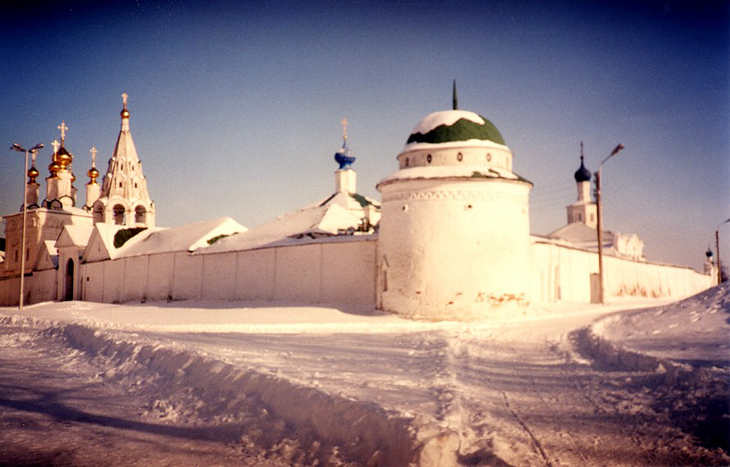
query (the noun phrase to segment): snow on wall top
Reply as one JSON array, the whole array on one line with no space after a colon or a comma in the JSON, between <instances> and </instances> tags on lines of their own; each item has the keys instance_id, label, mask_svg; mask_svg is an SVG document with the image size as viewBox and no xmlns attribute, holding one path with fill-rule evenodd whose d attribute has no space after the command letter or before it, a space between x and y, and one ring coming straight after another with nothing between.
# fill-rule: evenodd
<instances>
[{"instance_id":1,"label":"snow on wall top","mask_svg":"<svg viewBox=\"0 0 730 467\"><path fill-rule=\"evenodd\" d=\"M199 252L204 254L246 250L258 248L274 244L293 237L311 235L337 235L339 231L358 226L360 219L348 209L335 202L325 204L306 207L279 217L275 220L261 225L245 232L220 240L210 247Z\"/></svg>"},{"instance_id":2,"label":"snow on wall top","mask_svg":"<svg viewBox=\"0 0 730 467\"><path fill-rule=\"evenodd\" d=\"M208 240L223 235L225 236L247 231L245 227L229 217L218 218L166 229L149 229L131 238L126 244L119 248L117 257L126 257L180 251L193 251L201 247L208 247Z\"/></svg>"},{"instance_id":3,"label":"snow on wall top","mask_svg":"<svg viewBox=\"0 0 730 467\"><path fill-rule=\"evenodd\" d=\"M378 186L398 180L449 178L499 179L529 182L523 179L518 175L508 170L500 168L486 168L483 166L465 166L427 166L413 167L399 170L380 181Z\"/></svg>"}]
</instances>

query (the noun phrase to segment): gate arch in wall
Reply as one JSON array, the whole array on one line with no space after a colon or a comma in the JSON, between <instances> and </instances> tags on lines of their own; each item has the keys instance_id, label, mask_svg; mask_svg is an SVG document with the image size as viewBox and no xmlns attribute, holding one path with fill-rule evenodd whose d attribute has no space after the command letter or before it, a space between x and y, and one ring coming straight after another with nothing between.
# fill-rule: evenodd
<instances>
[{"instance_id":1,"label":"gate arch in wall","mask_svg":"<svg viewBox=\"0 0 730 467\"><path fill-rule=\"evenodd\" d=\"M66 266L66 270L64 286L64 301L70 301L74 299L74 279L75 267L73 259L68 259Z\"/></svg>"}]
</instances>

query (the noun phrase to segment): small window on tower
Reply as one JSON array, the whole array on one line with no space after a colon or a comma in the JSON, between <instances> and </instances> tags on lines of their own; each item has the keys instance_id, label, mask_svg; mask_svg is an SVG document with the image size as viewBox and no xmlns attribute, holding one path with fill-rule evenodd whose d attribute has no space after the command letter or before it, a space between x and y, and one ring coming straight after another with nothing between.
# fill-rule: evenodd
<instances>
[{"instance_id":1,"label":"small window on tower","mask_svg":"<svg viewBox=\"0 0 730 467\"><path fill-rule=\"evenodd\" d=\"M429 154L427 156L427 162L430 164L432 161L432 156L433 155Z\"/></svg>"},{"instance_id":2,"label":"small window on tower","mask_svg":"<svg viewBox=\"0 0 730 467\"><path fill-rule=\"evenodd\" d=\"M122 188L123 185L122 182L119 182L119 188Z\"/></svg>"}]
</instances>

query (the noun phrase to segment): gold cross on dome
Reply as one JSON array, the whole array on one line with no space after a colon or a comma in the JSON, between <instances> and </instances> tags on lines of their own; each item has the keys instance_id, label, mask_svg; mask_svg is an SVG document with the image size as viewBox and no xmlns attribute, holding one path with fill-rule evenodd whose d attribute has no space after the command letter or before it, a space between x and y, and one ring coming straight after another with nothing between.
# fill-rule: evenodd
<instances>
[{"instance_id":1,"label":"gold cross on dome","mask_svg":"<svg viewBox=\"0 0 730 467\"><path fill-rule=\"evenodd\" d=\"M343 127L343 139L346 140L347 140L347 130L348 122L346 118L341 119L341 123Z\"/></svg>"},{"instance_id":2,"label":"gold cross on dome","mask_svg":"<svg viewBox=\"0 0 730 467\"><path fill-rule=\"evenodd\" d=\"M90 149L90 152L92 156L92 168L95 168L95 163L97 152L97 150L95 146Z\"/></svg>"},{"instance_id":3,"label":"gold cross on dome","mask_svg":"<svg viewBox=\"0 0 730 467\"><path fill-rule=\"evenodd\" d=\"M51 144L54 150L54 154L58 152L58 150L61 145L58 141L59 140L54 140Z\"/></svg>"},{"instance_id":4,"label":"gold cross on dome","mask_svg":"<svg viewBox=\"0 0 730 467\"><path fill-rule=\"evenodd\" d=\"M124 93L122 93L121 96L123 100L123 106L125 110L127 108L127 104L128 94Z\"/></svg>"},{"instance_id":5,"label":"gold cross on dome","mask_svg":"<svg viewBox=\"0 0 730 467\"><path fill-rule=\"evenodd\" d=\"M60 123L62 124L57 127L61 132L61 144L62 146L65 139L66 132L69 128L66 126L64 121L63 121Z\"/></svg>"}]
</instances>

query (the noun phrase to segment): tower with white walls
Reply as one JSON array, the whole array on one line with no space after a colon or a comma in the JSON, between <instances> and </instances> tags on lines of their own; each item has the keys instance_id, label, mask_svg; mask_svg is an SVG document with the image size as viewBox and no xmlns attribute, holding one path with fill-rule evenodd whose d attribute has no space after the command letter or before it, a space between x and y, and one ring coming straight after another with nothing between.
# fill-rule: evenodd
<instances>
[{"instance_id":1,"label":"tower with white walls","mask_svg":"<svg viewBox=\"0 0 730 467\"><path fill-rule=\"evenodd\" d=\"M567 207L567 218L568 224L575 223L581 223L593 229L597 229L597 205L592 200L590 192L591 182L591 172L584 166L583 142L580 143L581 149L580 166L574 175L577 187L577 200Z\"/></svg>"},{"instance_id":2,"label":"tower with white walls","mask_svg":"<svg viewBox=\"0 0 730 467\"><path fill-rule=\"evenodd\" d=\"M123 102L123 108L121 112L121 129L102 184L100 196L93 203L92 211L95 224L101 222L132 227L153 227L155 223L155 204L150 198L147 188L147 182L131 135L129 122L130 114L127 108L127 94L122 94Z\"/></svg>"},{"instance_id":3,"label":"tower with white walls","mask_svg":"<svg viewBox=\"0 0 730 467\"><path fill-rule=\"evenodd\" d=\"M530 258L528 194L533 184L512 172L513 154L494 125L487 119L475 113L458 109L454 91L454 109L429 114L417 124L397 158L399 166L397 171L379 182L377 186L382 195L382 217L380 222L377 258L377 301L379 308L404 315L429 319L483 317L503 312L521 313L528 303Z\"/></svg>"}]
</instances>

